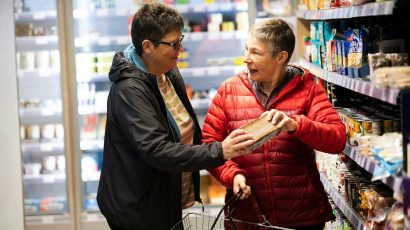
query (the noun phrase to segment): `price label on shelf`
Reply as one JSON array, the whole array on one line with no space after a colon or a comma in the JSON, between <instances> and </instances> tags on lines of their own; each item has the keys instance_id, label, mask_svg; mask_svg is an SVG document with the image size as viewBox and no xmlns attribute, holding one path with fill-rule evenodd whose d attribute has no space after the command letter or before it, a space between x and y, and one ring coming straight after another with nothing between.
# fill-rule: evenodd
<instances>
[{"instance_id":1,"label":"price label on shelf","mask_svg":"<svg viewBox=\"0 0 410 230\"><path fill-rule=\"evenodd\" d=\"M38 71L39 77L50 77L51 75L49 70L45 69L41 69Z\"/></svg>"},{"instance_id":2,"label":"price label on shelf","mask_svg":"<svg viewBox=\"0 0 410 230\"><path fill-rule=\"evenodd\" d=\"M192 76L196 77L200 77L205 76L205 69L203 68L196 68L192 70Z\"/></svg>"},{"instance_id":3,"label":"price label on shelf","mask_svg":"<svg viewBox=\"0 0 410 230\"><path fill-rule=\"evenodd\" d=\"M179 13L182 13L183 14L188 12L188 6L186 5L176 5L177 10L181 12Z\"/></svg>"},{"instance_id":4,"label":"price label on shelf","mask_svg":"<svg viewBox=\"0 0 410 230\"><path fill-rule=\"evenodd\" d=\"M53 216L47 215L43 215L45 216L41 216L41 222L44 224L51 224L55 222L55 218Z\"/></svg>"},{"instance_id":5,"label":"price label on shelf","mask_svg":"<svg viewBox=\"0 0 410 230\"><path fill-rule=\"evenodd\" d=\"M43 183L54 183L56 179L55 176L56 175L52 175L53 174L49 175L43 175Z\"/></svg>"},{"instance_id":6,"label":"price label on shelf","mask_svg":"<svg viewBox=\"0 0 410 230\"><path fill-rule=\"evenodd\" d=\"M94 222L99 220L99 215L94 213L87 213L86 218L87 221Z\"/></svg>"},{"instance_id":7,"label":"price label on shelf","mask_svg":"<svg viewBox=\"0 0 410 230\"><path fill-rule=\"evenodd\" d=\"M126 45L131 43L130 38L127 36L121 36L117 38L117 44L120 45Z\"/></svg>"},{"instance_id":8,"label":"price label on shelf","mask_svg":"<svg viewBox=\"0 0 410 230\"><path fill-rule=\"evenodd\" d=\"M190 40L194 41L198 41L203 39L203 33L195 32L189 34L191 35L189 36Z\"/></svg>"},{"instance_id":9,"label":"price label on shelf","mask_svg":"<svg viewBox=\"0 0 410 230\"><path fill-rule=\"evenodd\" d=\"M218 5L214 4L210 4L206 6L207 10L207 12L217 12L218 10Z\"/></svg>"},{"instance_id":10,"label":"price label on shelf","mask_svg":"<svg viewBox=\"0 0 410 230\"><path fill-rule=\"evenodd\" d=\"M206 12L206 8L205 5L201 4L197 4L199 5L195 5L195 7L193 7L193 12L196 13L201 13Z\"/></svg>"},{"instance_id":11,"label":"price label on shelf","mask_svg":"<svg viewBox=\"0 0 410 230\"><path fill-rule=\"evenodd\" d=\"M40 146L40 151L43 152L49 152L53 150L53 148L52 144L46 143L42 143Z\"/></svg>"},{"instance_id":12,"label":"price label on shelf","mask_svg":"<svg viewBox=\"0 0 410 230\"><path fill-rule=\"evenodd\" d=\"M232 31L228 31L230 32L222 32L221 35L221 39L224 40L232 40L234 37L234 32Z\"/></svg>"},{"instance_id":13,"label":"price label on shelf","mask_svg":"<svg viewBox=\"0 0 410 230\"><path fill-rule=\"evenodd\" d=\"M41 37L36 37L35 42L36 45L44 45L48 43L48 38L44 36L39 36Z\"/></svg>"},{"instance_id":14,"label":"price label on shelf","mask_svg":"<svg viewBox=\"0 0 410 230\"><path fill-rule=\"evenodd\" d=\"M101 38L98 40L98 44L101 46L106 46L111 44L111 39L106 37L105 38Z\"/></svg>"},{"instance_id":15,"label":"price label on shelf","mask_svg":"<svg viewBox=\"0 0 410 230\"><path fill-rule=\"evenodd\" d=\"M211 40L219 40L220 36L220 32L209 32L208 35L208 39Z\"/></svg>"},{"instance_id":16,"label":"price label on shelf","mask_svg":"<svg viewBox=\"0 0 410 230\"><path fill-rule=\"evenodd\" d=\"M220 73L219 68L215 67L210 67L206 70L208 71L208 76L218 76Z\"/></svg>"},{"instance_id":17,"label":"price label on shelf","mask_svg":"<svg viewBox=\"0 0 410 230\"><path fill-rule=\"evenodd\" d=\"M47 15L43 12L37 12L33 14L33 20L44 20L46 16Z\"/></svg>"},{"instance_id":18,"label":"price label on shelf","mask_svg":"<svg viewBox=\"0 0 410 230\"><path fill-rule=\"evenodd\" d=\"M50 116L54 114L54 110L50 108L44 108L42 109L41 110L41 116Z\"/></svg>"},{"instance_id":19,"label":"price label on shelf","mask_svg":"<svg viewBox=\"0 0 410 230\"><path fill-rule=\"evenodd\" d=\"M220 11L231 11L233 9L233 5L230 3L221 3L220 6Z\"/></svg>"}]
</instances>

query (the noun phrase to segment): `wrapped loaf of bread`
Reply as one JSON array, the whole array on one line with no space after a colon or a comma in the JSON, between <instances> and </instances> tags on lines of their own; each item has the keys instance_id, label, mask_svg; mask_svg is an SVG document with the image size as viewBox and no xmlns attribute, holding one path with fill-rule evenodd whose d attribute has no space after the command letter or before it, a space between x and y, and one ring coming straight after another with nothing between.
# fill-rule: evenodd
<instances>
[{"instance_id":1,"label":"wrapped loaf of bread","mask_svg":"<svg viewBox=\"0 0 410 230\"><path fill-rule=\"evenodd\" d=\"M254 136L253 137L254 143L252 147L252 150L254 150L275 136L279 134L280 130L281 129L266 120L266 116L263 116L258 118L247 124L239 128Z\"/></svg>"}]
</instances>

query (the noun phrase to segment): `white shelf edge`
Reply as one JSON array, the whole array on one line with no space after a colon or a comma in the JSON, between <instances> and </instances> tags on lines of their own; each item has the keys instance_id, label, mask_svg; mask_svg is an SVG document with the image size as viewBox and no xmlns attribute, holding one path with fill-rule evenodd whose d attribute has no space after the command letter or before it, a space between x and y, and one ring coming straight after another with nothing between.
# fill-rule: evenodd
<instances>
[{"instance_id":1,"label":"white shelf edge","mask_svg":"<svg viewBox=\"0 0 410 230\"><path fill-rule=\"evenodd\" d=\"M302 19L311 20L320 20L339 19L361 17L389 15L393 14L393 9L395 4L394 0L390 1L380 2L367 3L362 5L358 5L349 7L344 7L328 9L318 10L299 10L297 13L297 17Z\"/></svg>"},{"instance_id":2,"label":"white shelf edge","mask_svg":"<svg viewBox=\"0 0 410 230\"><path fill-rule=\"evenodd\" d=\"M397 105L400 90L396 89L388 88L382 89L378 88L370 82L368 81L352 78L348 76L344 76L337 73L325 70L303 59L299 59L299 64L303 67L307 69L314 75L324 80L343 87L359 93L364 95L384 101L394 105Z\"/></svg>"},{"instance_id":3,"label":"white shelf edge","mask_svg":"<svg viewBox=\"0 0 410 230\"><path fill-rule=\"evenodd\" d=\"M346 201L341 194L338 193L332 186L330 182L323 173L320 173L320 179L322 182L326 191L336 204L349 220L350 222L355 228L356 229L360 230L364 230L364 222L362 219L358 214Z\"/></svg>"},{"instance_id":4,"label":"white shelf edge","mask_svg":"<svg viewBox=\"0 0 410 230\"><path fill-rule=\"evenodd\" d=\"M356 148L348 145L347 144L343 152L365 170L373 175L375 171L378 167L377 162L373 160L368 157L362 155L358 152ZM402 178L398 177L390 177L382 180L380 180L394 191L400 191L400 190L402 183Z\"/></svg>"}]
</instances>

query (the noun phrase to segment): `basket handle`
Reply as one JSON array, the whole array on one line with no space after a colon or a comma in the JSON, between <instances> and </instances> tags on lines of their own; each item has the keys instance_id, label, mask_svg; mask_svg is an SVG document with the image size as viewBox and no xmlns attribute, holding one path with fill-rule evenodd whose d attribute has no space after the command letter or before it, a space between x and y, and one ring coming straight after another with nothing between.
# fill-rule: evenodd
<instances>
[{"instance_id":1,"label":"basket handle","mask_svg":"<svg viewBox=\"0 0 410 230\"><path fill-rule=\"evenodd\" d=\"M214 229L215 225L225 208L230 206L237 202L243 193L244 192L240 189L238 193L231 197L224 205L220 210L211 227L210 230Z\"/></svg>"},{"instance_id":2,"label":"basket handle","mask_svg":"<svg viewBox=\"0 0 410 230\"><path fill-rule=\"evenodd\" d=\"M243 193L244 192L240 189L238 193L234 196L230 198L223 208L224 210L226 206L228 209L228 214L227 218L231 218L232 220L232 214L234 210L233 206L237 203L236 202ZM254 195L252 196L256 199L255 200L260 212L263 219L263 223L269 225L267 226L272 226L266 217L266 213L262 206L258 194L257 196L257 192L254 190L252 190L251 196ZM229 201L233 200L234 201L230 202ZM229 202L229 204L227 203ZM234 198L236 199L233 199Z\"/></svg>"}]
</instances>

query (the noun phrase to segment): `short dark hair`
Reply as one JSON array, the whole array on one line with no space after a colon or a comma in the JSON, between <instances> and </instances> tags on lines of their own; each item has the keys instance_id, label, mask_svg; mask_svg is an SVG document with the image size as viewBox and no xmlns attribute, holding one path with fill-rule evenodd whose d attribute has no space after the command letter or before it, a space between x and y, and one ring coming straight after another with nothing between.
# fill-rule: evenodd
<instances>
[{"instance_id":1,"label":"short dark hair","mask_svg":"<svg viewBox=\"0 0 410 230\"><path fill-rule=\"evenodd\" d=\"M280 51L288 51L288 57L286 63L290 61L292 55L295 47L295 36L290 26L284 20L280 19L269 19L256 24L251 28L250 32L250 36L255 37L269 44L270 51L273 57L277 55Z\"/></svg>"},{"instance_id":2,"label":"short dark hair","mask_svg":"<svg viewBox=\"0 0 410 230\"><path fill-rule=\"evenodd\" d=\"M167 33L183 29L184 23L181 14L177 11L163 4L159 3L154 3L150 4L144 4L135 14L132 22L131 33L132 42L135 47L137 54L141 56L142 52L142 42L147 39L150 40L159 40L164 37Z\"/></svg>"}]
</instances>

